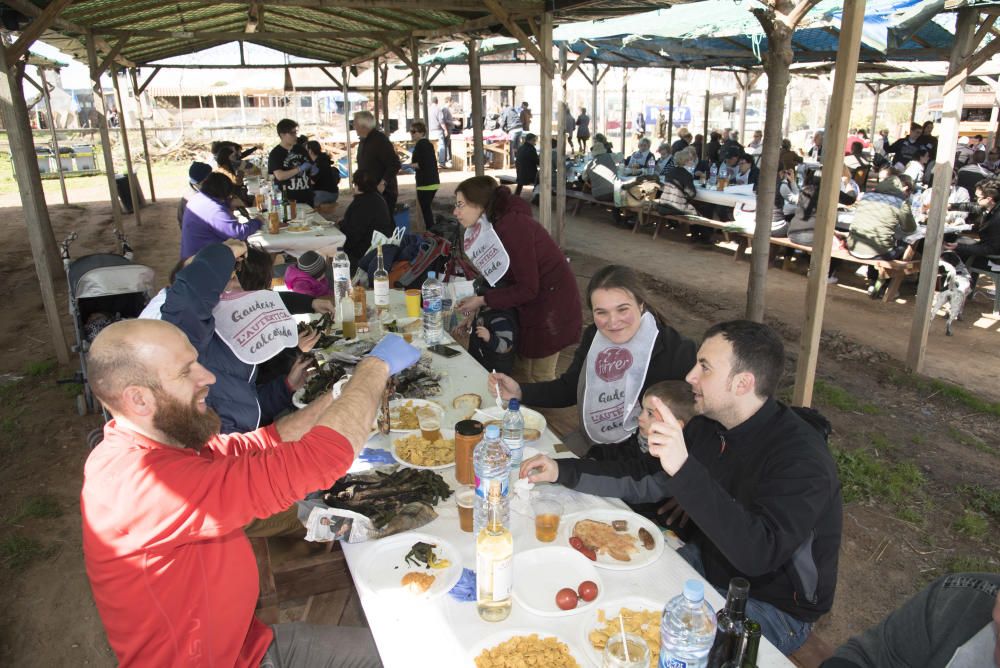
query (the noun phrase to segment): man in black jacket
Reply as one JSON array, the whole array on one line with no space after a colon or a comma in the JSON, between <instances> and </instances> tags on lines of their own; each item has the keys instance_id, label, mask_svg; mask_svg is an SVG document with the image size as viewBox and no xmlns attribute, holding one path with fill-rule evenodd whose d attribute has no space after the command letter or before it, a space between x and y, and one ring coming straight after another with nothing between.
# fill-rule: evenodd
<instances>
[{"instance_id":1,"label":"man in black jacket","mask_svg":"<svg viewBox=\"0 0 1000 668\"><path fill-rule=\"evenodd\" d=\"M731 577L746 577L752 585L747 615L762 624L763 634L785 654L794 652L806 641L813 623L832 608L842 525L842 498L836 467L820 432L791 409L773 399L785 360L781 338L764 324L733 320L710 327L686 380L692 387L697 415L682 428L662 402L654 400L661 418L649 428L649 458L617 462L554 460L541 456L524 461L520 472L532 481L554 481L587 493L620 498L631 503L669 500L687 514L697 531L679 552L723 594Z\"/></svg>"},{"instance_id":2,"label":"man in black jacket","mask_svg":"<svg viewBox=\"0 0 1000 668\"><path fill-rule=\"evenodd\" d=\"M388 205L390 216L394 215L398 192L397 177L401 164L394 146L385 134L376 128L373 114L367 110L354 113L354 128L360 139L357 158L358 170L371 172L378 177L378 189Z\"/></svg>"}]
</instances>

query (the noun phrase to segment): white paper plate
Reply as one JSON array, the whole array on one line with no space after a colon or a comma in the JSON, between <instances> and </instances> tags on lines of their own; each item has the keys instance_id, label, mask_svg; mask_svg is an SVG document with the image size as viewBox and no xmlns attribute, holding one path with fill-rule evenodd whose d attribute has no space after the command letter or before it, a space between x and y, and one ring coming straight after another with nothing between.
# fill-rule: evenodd
<instances>
[{"instance_id":1,"label":"white paper plate","mask_svg":"<svg viewBox=\"0 0 1000 668\"><path fill-rule=\"evenodd\" d=\"M442 425L444 422L443 418L445 410L443 406L437 402L424 399L399 399L390 401L389 405L390 413L390 426L393 422L392 417L393 413L398 413L399 408L408 404L415 410L425 406L429 406L437 409L442 417ZM398 429L392 426L391 433L406 434L419 433L420 429Z\"/></svg>"},{"instance_id":2,"label":"white paper plate","mask_svg":"<svg viewBox=\"0 0 1000 668\"><path fill-rule=\"evenodd\" d=\"M439 537L417 532L407 532L376 540L374 549L365 555L359 579L363 585L380 596L395 597L402 601L436 598L450 591L460 579L462 572L462 562L460 552L449 542ZM406 562L405 557L417 541L436 545L435 553L439 558L448 559L451 563L449 567L441 569L422 568ZM422 594L412 594L401 586L401 578L409 572L427 573L435 576L435 582Z\"/></svg>"},{"instance_id":3,"label":"white paper plate","mask_svg":"<svg viewBox=\"0 0 1000 668\"><path fill-rule=\"evenodd\" d=\"M295 407L300 409L305 408L308 404L304 401L304 397L306 389L307 388L303 387L298 390L292 395L292 402Z\"/></svg>"},{"instance_id":4,"label":"white paper plate","mask_svg":"<svg viewBox=\"0 0 1000 668\"><path fill-rule=\"evenodd\" d=\"M406 437L406 433L401 435L390 436L391 440L391 451L392 455L400 465L409 468L427 470L443 470L454 466L455 462L434 466L422 466L411 463L405 460L397 453L395 441ZM454 439L455 432L451 429L440 429L442 436L447 439ZM415 433L420 434L419 429Z\"/></svg>"},{"instance_id":5,"label":"white paper plate","mask_svg":"<svg viewBox=\"0 0 1000 668\"><path fill-rule=\"evenodd\" d=\"M520 410L524 419L526 429L535 429L543 433L547 426L546 418L539 412L521 405ZM492 420L497 420L502 421L505 412L494 406L490 408L480 408L477 412L477 418L484 422ZM492 396L484 397L484 402L494 400Z\"/></svg>"},{"instance_id":6,"label":"white paper plate","mask_svg":"<svg viewBox=\"0 0 1000 668\"><path fill-rule=\"evenodd\" d=\"M569 546L569 539L572 535L573 528L578 521L588 519L610 524L614 520L626 520L629 524L627 532L637 536L638 528L645 528L654 538L654 548L647 551L637 539L638 553L631 553L631 561L620 561L606 554L598 554L595 566L611 570L631 570L645 567L660 558L664 549L663 531L651 521L631 511L603 508L575 513L562 518L555 543L561 546Z\"/></svg>"},{"instance_id":7,"label":"white paper plate","mask_svg":"<svg viewBox=\"0 0 1000 668\"><path fill-rule=\"evenodd\" d=\"M576 646L561 636L533 629L521 627L501 630L489 635L478 642L468 654L467 664L475 667L475 659L485 650L494 648L513 637L537 635L540 639L555 638L567 646L570 654L582 667L585 663L581 658L581 652Z\"/></svg>"},{"instance_id":8,"label":"white paper plate","mask_svg":"<svg viewBox=\"0 0 1000 668\"><path fill-rule=\"evenodd\" d=\"M604 626L598 622L598 612L603 609L607 619L616 619L620 610L624 609L637 610L650 610L659 614L664 606L663 602L658 602L648 598L634 596L612 600L589 611L581 626L582 634L582 645L588 658L592 661L595 666L602 666L603 660L603 652L594 648L589 639L590 632ZM660 622L658 616L655 626L657 639L660 635ZM657 666L654 661L651 666Z\"/></svg>"},{"instance_id":9,"label":"white paper plate","mask_svg":"<svg viewBox=\"0 0 1000 668\"><path fill-rule=\"evenodd\" d=\"M516 602L527 610L540 616L555 617L580 614L600 604L603 597L604 587L594 563L573 548L567 547L543 547L517 553L514 557L514 578L513 597ZM592 602L579 601L577 607L570 610L561 610L556 604L555 598L558 591L563 588L577 589L580 583L587 580L595 582L598 587L598 597Z\"/></svg>"}]
</instances>

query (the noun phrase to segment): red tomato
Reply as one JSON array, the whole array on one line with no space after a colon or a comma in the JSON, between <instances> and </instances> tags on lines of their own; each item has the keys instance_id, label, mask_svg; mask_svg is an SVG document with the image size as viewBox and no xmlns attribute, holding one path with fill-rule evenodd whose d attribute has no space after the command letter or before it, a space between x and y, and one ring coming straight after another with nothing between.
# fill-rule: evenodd
<instances>
[{"instance_id":1,"label":"red tomato","mask_svg":"<svg viewBox=\"0 0 1000 668\"><path fill-rule=\"evenodd\" d=\"M556 595L556 605L562 610L570 610L576 607L578 602L577 594L573 589L567 588L563 588L558 591Z\"/></svg>"},{"instance_id":2,"label":"red tomato","mask_svg":"<svg viewBox=\"0 0 1000 668\"><path fill-rule=\"evenodd\" d=\"M598 596L598 586L592 581L584 581L579 585L578 590L579 598L587 602L593 601Z\"/></svg>"}]
</instances>

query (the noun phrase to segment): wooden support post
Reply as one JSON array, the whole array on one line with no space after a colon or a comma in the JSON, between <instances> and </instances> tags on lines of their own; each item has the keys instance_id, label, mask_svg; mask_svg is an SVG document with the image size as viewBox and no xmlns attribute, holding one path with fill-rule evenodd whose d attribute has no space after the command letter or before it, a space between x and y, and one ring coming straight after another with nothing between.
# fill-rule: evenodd
<instances>
[{"instance_id":1,"label":"wooden support post","mask_svg":"<svg viewBox=\"0 0 1000 668\"><path fill-rule=\"evenodd\" d=\"M7 62L5 45L0 41L0 77L4 78L0 86L0 116L6 129L18 189L20 194L27 233L33 257L44 309L55 353L60 364L69 364L69 352L60 319L61 310L56 301L54 278L59 269L58 254L45 201L27 109L23 96L22 86L16 74L17 64Z\"/></svg>"},{"instance_id":2,"label":"wooden support post","mask_svg":"<svg viewBox=\"0 0 1000 668\"><path fill-rule=\"evenodd\" d=\"M41 86L51 133L52 150L56 157L56 167L59 178L62 198L64 204L69 205L68 198L59 145L55 121L52 110L50 96L44 67L39 67L38 70L41 82Z\"/></svg>"},{"instance_id":3,"label":"wooden support post","mask_svg":"<svg viewBox=\"0 0 1000 668\"><path fill-rule=\"evenodd\" d=\"M627 110L628 84L629 72L627 68L623 68L622 88L621 99L622 108L621 119L621 144L623 157L628 158L626 146L627 130L627 119L628 121Z\"/></svg>"},{"instance_id":4,"label":"wooden support post","mask_svg":"<svg viewBox=\"0 0 1000 668\"><path fill-rule=\"evenodd\" d=\"M409 42L410 46L411 68L411 78L413 101L413 119L420 118L421 103L420 102L420 81L419 52L416 38L411 35Z\"/></svg>"},{"instance_id":5,"label":"wooden support post","mask_svg":"<svg viewBox=\"0 0 1000 668\"><path fill-rule=\"evenodd\" d=\"M481 73L477 39L466 42L469 55L468 61L471 96L471 106L473 130L473 162L476 176L483 176L485 172L483 134L483 102L481 82Z\"/></svg>"},{"instance_id":6,"label":"wooden support post","mask_svg":"<svg viewBox=\"0 0 1000 668\"><path fill-rule=\"evenodd\" d=\"M821 183L817 208L815 239L809 270L805 310L806 318L801 334L793 401L795 406L810 406L811 402L821 336L827 288L827 277L837 214L839 179L824 179ZM847 138L864 16L865 0L845 0L834 74L830 108L828 112L824 134L829 146L842 146ZM822 153L823 173L840 174L843 168L843 152L830 150Z\"/></svg>"},{"instance_id":7,"label":"wooden support post","mask_svg":"<svg viewBox=\"0 0 1000 668\"><path fill-rule=\"evenodd\" d=\"M556 182L556 209L554 225L555 233L553 237L559 247L564 247L566 205L566 125L565 118L567 113L571 113L567 101L568 96L567 81L567 47L565 41L559 45L559 60L560 102L557 113ZM542 168L549 167L543 163Z\"/></svg>"},{"instance_id":8,"label":"wooden support post","mask_svg":"<svg viewBox=\"0 0 1000 668\"><path fill-rule=\"evenodd\" d=\"M351 118L349 96L349 82L350 72L348 66L342 66L342 84L343 106L345 121L345 137L348 179L349 184L353 182L353 172L350 123L351 123Z\"/></svg>"},{"instance_id":9,"label":"wooden support post","mask_svg":"<svg viewBox=\"0 0 1000 668\"><path fill-rule=\"evenodd\" d=\"M380 82L381 87L380 96L380 101L382 109L382 115L387 125L390 118L389 97L389 93L395 87L388 82L389 70L389 62L383 61L380 66L381 70Z\"/></svg>"},{"instance_id":10,"label":"wooden support post","mask_svg":"<svg viewBox=\"0 0 1000 668\"><path fill-rule=\"evenodd\" d=\"M711 68L706 68L706 86L704 99L703 120L703 133L702 154L699 158L703 160L707 158L707 151L710 138L709 121L710 100L711 78L712 72Z\"/></svg>"},{"instance_id":11,"label":"wooden support post","mask_svg":"<svg viewBox=\"0 0 1000 668\"><path fill-rule=\"evenodd\" d=\"M675 90L676 68L671 68L670 82L668 123L667 132L665 140L668 142L672 142L673 134L673 122L675 103ZM741 135L741 143L746 141L744 140Z\"/></svg>"},{"instance_id":12,"label":"wooden support post","mask_svg":"<svg viewBox=\"0 0 1000 668\"><path fill-rule=\"evenodd\" d=\"M373 74L373 113L376 125L377 127L379 125L381 114L381 109L380 100L381 88L379 84L379 59L377 56L373 61L373 66L372 70Z\"/></svg>"},{"instance_id":13,"label":"wooden support post","mask_svg":"<svg viewBox=\"0 0 1000 668\"><path fill-rule=\"evenodd\" d=\"M95 39L92 32L88 30L85 39L93 90L94 109L96 113L101 138L102 150L110 196L113 222L115 229L123 233L122 215L117 192L115 169L110 137L107 126L106 105L100 78L100 74L95 45Z\"/></svg>"},{"instance_id":14,"label":"wooden support post","mask_svg":"<svg viewBox=\"0 0 1000 668\"><path fill-rule=\"evenodd\" d=\"M793 106L792 86L789 84L786 95L785 105L784 128L783 137L788 137L790 132L791 114Z\"/></svg>"},{"instance_id":15,"label":"wooden support post","mask_svg":"<svg viewBox=\"0 0 1000 668\"><path fill-rule=\"evenodd\" d=\"M749 90L755 80L750 69L747 69L745 73L745 79L740 91L740 100L741 108L739 122L739 141L744 145L748 142L745 135L746 117Z\"/></svg>"},{"instance_id":16,"label":"wooden support post","mask_svg":"<svg viewBox=\"0 0 1000 668\"><path fill-rule=\"evenodd\" d=\"M880 94L881 92L881 86L876 83L874 90L874 98L872 116L872 121L871 136L873 143L878 134L878 129L877 118Z\"/></svg>"},{"instance_id":17,"label":"wooden support post","mask_svg":"<svg viewBox=\"0 0 1000 668\"><path fill-rule=\"evenodd\" d=\"M955 32L955 39L949 63L948 82L943 92L942 115L934 173L931 209L929 213L921 262L917 295L913 315L906 365L915 372L921 372L924 365L927 339L930 325L930 312L936 281L939 256L941 251L949 191L955 153L957 146L958 129L964 96L964 82L971 70L967 69L967 61L972 55L972 46L979 9L974 7L959 9Z\"/></svg>"},{"instance_id":18,"label":"wooden support post","mask_svg":"<svg viewBox=\"0 0 1000 668\"><path fill-rule=\"evenodd\" d=\"M591 114L592 136L597 132L598 122L598 107L597 103L598 85L598 65L595 59L593 63L593 76L591 81L592 85L591 96ZM602 117L606 115L602 109L601 114Z\"/></svg>"},{"instance_id":19,"label":"wooden support post","mask_svg":"<svg viewBox=\"0 0 1000 668\"><path fill-rule=\"evenodd\" d=\"M429 70L429 66L425 65L421 67L421 118L427 123L429 131L431 124L431 119L429 119L429 88L430 84L428 80Z\"/></svg>"},{"instance_id":20,"label":"wooden support post","mask_svg":"<svg viewBox=\"0 0 1000 668\"><path fill-rule=\"evenodd\" d=\"M152 173L151 161L149 156L148 143L145 127L142 103L141 104L142 89L139 88L138 83L137 73L135 68L130 68L129 73L136 105L137 115L139 125L145 163L150 194L150 200L155 203L156 199L154 183ZM244 113L244 126L245 124L245 113L243 107L243 92L241 89L240 94L241 112Z\"/></svg>"},{"instance_id":21,"label":"wooden support post","mask_svg":"<svg viewBox=\"0 0 1000 668\"><path fill-rule=\"evenodd\" d=\"M915 85L913 87L913 98L911 108L910 120L911 124L915 122L916 118L916 112L918 100L919 86Z\"/></svg>"},{"instance_id":22,"label":"wooden support post","mask_svg":"<svg viewBox=\"0 0 1000 668\"><path fill-rule=\"evenodd\" d=\"M552 41L553 17L551 12L544 12L541 18L539 29L540 31L536 58L543 60L539 64L541 95L541 107L538 119L538 140L540 151L539 182L540 195L539 200L539 222L554 239L555 233L552 222L552 151L551 142L552 134L553 100L552 92L554 71L554 64L551 57Z\"/></svg>"},{"instance_id":23,"label":"wooden support post","mask_svg":"<svg viewBox=\"0 0 1000 668\"><path fill-rule=\"evenodd\" d=\"M132 203L133 212L137 226L141 226L140 200L138 195L137 178L133 171L132 160L128 135L127 131L126 114L120 89L119 74L114 66L110 70L119 111L119 131L125 156L127 177Z\"/></svg>"}]
</instances>

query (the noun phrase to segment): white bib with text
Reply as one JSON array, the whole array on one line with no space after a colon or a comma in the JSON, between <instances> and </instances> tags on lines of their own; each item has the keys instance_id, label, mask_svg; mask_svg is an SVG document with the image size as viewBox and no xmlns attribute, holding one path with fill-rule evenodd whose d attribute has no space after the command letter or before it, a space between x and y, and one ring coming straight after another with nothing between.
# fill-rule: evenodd
<instances>
[{"instance_id":1,"label":"white bib with text","mask_svg":"<svg viewBox=\"0 0 1000 668\"><path fill-rule=\"evenodd\" d=\"M483 214L475 224L464 231L463 247L466 255L491 287L495 287L508 271L510 264L510 258L501 240L489 220Z\"/></svg>"},{"instance_id":2,"label":"white bib with text","mask_svg":"<svg viewBox=\"0 0 1000 668\"><path fill-rule=\"evenodd\" d=\"M642 315L639 328L631 340L623 344L612 343L598 330L588 352L586 364L586 382L581 411L581 422L588 437L593 443L616 443L626 440L638 426L638 416L641 409L641 393L658 332L656 321L652 314L647 312Z\"/></svg>"},{"instance_id":3,"label":"white bib with text","mask_svg":"<svg viewBox=\"0 0 1000 668\"><path fill-rule=\"evenodd\" d=\"M216 332L238 359L247 364L259 364L273 357L286 348L295 347L298 343L297 325L278 295L272 291L263 290L250 292L226 292L221 295L219 303L213 310Z\"/></svg>"}]
</instances>

